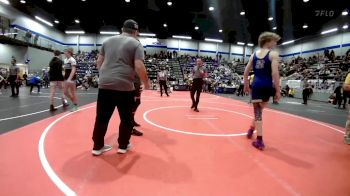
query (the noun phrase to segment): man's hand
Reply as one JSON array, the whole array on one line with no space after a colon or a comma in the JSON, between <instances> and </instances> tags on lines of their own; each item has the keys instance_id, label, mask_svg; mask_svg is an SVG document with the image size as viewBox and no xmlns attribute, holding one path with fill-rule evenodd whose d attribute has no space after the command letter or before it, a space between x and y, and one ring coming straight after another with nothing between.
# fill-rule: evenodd
<instances>
[{"instance_id":1,"label":"man's hand","mask_svg":"<svg viewBox=\"0 0 350 196\"><path fill-rule=\"evenodd\" d=\"M250 92L250 90L249 85L244 85L244 92L249 94Z\"/></svg>"},{"instance_id":2,"label":"man's hand","mask_svg":"<svg viewBox=\"0 0 350 196\"><path fill-rule=\"evenodd\" d=\"M147 90L151 88L151 84L150 81L147 82L143 84L143 89Z\"/></svg>"},{"instance_id":3,"label":"man's hand","mask_svg":"<svg viewBox=\"0 0 350 196\"><path fill-rule=\"evenodd\" d=\"M281 99L281 95L280 90L278 90L276 89L275 97L275 101L277 101L277 102Z\"/></svg>"},{"instance_id":4,"label":"man's hand","mask_svg":"<svg viewBox=\"0 0 350 196\"><path fill-rule=\"evenodd\" d=\"M66 83L70 84L74 84L74 81L70 80L72 79L68 79L67 78Z\"/></svg>"}]
</instances>

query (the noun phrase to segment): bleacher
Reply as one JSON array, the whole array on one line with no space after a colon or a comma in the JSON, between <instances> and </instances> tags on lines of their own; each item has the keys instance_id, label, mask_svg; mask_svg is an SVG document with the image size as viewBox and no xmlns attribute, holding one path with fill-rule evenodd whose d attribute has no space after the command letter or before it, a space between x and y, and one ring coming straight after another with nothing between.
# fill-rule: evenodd
<instances>
[{"instance_id":1,"label":"bleacher","mask_svg":"<svg viewBox=\"0 0 350 196\"><path fill-rule=\"evenodd\" d=\"M235 68L235 72L240 75L243 75L245 70L246 64L240 64L242 63L238 64L237 64Z\"/></svg>"},{"instance_id":2,"label":"bleacher","mask_svg":"<svg viewBox=\"0 0 350 196\"><path fill-rule=\"evenodd\" d=\"M83 76L87 74L88 73L92 75L98 75L99 73L96 66L96 63L92 62L79 62L77 66L77 75L79 76Z\"/></svg>"},{"instance_id":3,"label":"bleacher","mask_svg":"<svg viewBox=\"0 0 350 196\"><path fill-rule=\"evenodd\" d=\"M183 72L180 66L180 65L179 61L175 60L164 60L154 59L150 59L145 61L145 65L148 75L148 76L151 81L155 81L157 78L157 73L163 68L168 71L168 79L173 83L171 84L176 84L183 81L184 77L183 76Z\"/></svg>"}]
</instances>

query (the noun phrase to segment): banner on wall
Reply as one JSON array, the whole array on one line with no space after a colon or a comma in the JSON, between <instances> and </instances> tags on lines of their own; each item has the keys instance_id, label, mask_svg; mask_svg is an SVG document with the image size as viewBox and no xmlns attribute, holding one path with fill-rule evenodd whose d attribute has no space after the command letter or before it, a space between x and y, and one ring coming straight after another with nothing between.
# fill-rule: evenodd
<instances>
[{"instance_id":1,"label":"banner on wall","mask_svg":"<svg viewBox=\"0 0 350 196\"><path fill-rule=\"evenodd\" d=\"M300 89L302 86L302 81L300 80L288 80L286 84L291 88L296 89Z\"/></svg>"},{"instance_id":2,"label":"banner on wall","mask_svg":"<svg viewBox=\"0 0 350 196\"><path fill-rule=\"evenodd\" d=\"M156 38L147 38L143 39L140 39L140 43L141 42L143 46L151 45L152 46L166 46L166 42L162 40L160 40Z\"/></svg>"}]
</instances>

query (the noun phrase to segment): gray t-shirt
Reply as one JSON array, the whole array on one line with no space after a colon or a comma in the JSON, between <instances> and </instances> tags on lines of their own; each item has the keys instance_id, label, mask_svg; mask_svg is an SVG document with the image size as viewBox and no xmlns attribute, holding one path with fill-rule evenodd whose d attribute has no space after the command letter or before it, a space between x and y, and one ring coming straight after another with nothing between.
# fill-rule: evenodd
<instances>
[{"instance_id":1,"label":"gray t-shirt","mask_svg":"<svg viewBox=\"0 0 350 196\"><path fill-rule=\"evenodd\" d=\"M193 69L192 73L193 75L193 79L200 78L204 78L205 69L204 66L199 67L196 65ZM200 72L203 71L203 73Z\"/></svg>"},{"instance_id":2,"label":"gray t-shirt","mask_svg":"<svg viewBox=\"0 0 350 196\"><path fill-rule=\"evenodd\" d=\"M19 67L16 65L11 65L9 69L9 75L13 76L17 76L19 72Z\"/></svg>"},{"instance_id":3,"label":"gray t-shirt","mask_svg":"<svg viewBox=\"0 0 350 196\"><path fill-rule=\"evenodd\" d=\"M127 35L120 35L118 36L114 36L110 38L103 43L100 55L104 56L104 61L101 67L100 71L99 84L99 88L104 89L116 90L121 91L133 91L135 78L134 61L138 59L140 60L144 60L144 50L142 45L139 41L132 37Z\"/></svg>"}]
</instances>

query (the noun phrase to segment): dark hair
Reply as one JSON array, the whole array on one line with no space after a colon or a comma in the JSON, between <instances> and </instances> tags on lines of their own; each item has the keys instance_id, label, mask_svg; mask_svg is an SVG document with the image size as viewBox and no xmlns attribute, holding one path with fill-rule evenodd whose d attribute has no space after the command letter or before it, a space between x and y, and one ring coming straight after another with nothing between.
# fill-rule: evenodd
<instances>
[{"instance_id":1,"label":"dark hair","mask_svg":"<svg viewBox=\"0 0 350 196\"><path fill-rule=\"evenodd\" d=\"M130 29L132 28L127 28L123 27L122 30L123 32L131 34L133 34L138 30Z\"/></svg>"},{"instance_id":2,"label":"dark hair","mask_svg":"<svg viewBox=\"0 0 350 196\"><path fill-rule=\"evenodd\" d=\"M61 55L61 52L58 50L54 50L54 52L53 52L55 56L57 56Z\"/></svg>"}]
</instances>

